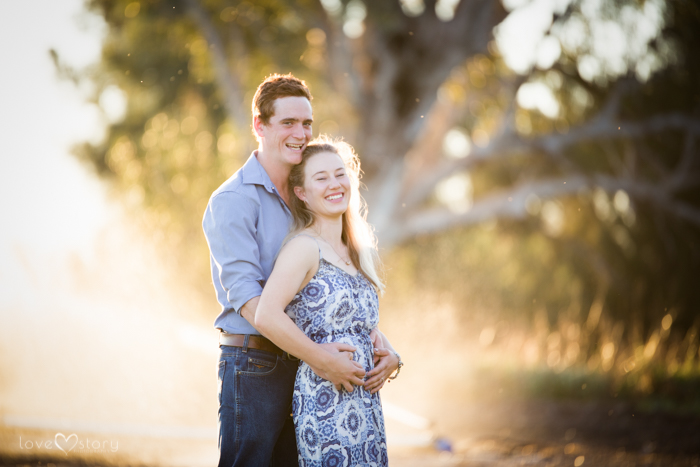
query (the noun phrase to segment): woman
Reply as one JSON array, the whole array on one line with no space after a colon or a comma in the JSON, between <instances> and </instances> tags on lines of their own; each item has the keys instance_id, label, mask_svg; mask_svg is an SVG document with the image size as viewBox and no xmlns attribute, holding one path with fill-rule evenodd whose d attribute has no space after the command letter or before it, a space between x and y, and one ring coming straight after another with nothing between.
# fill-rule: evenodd
<instances>
[{"instance_id":1,"label":"woman","mask_svg":"<svg viewBox=\"0 0 700 467\"><path fill-rule=\"evenodd\" d=\"M256 314L256 327L271 340L284 348L285 336L293 332L282 315L282 309L311 340L317 343L341 342L355 347L354 358L365 374L365 384L348 388L338 387L318 376L307 363L301 362L297 374L293 399L293 411L300 466L340 465L387 465L386 441L381 403L377 392L393 372L400 369L401 359L378 329L378 294L383 291L384 286L377 272L379 262L374 235L360 211L362 203L359 194L359 162L349 144L321 139L313 142L304 150L301 163L293 168L290 177L290 207L294 221L290 239L281 249L274 269L264 289ZM378 336L374 343L369 333L373 330Z\"/></svg>"}]
</instances>

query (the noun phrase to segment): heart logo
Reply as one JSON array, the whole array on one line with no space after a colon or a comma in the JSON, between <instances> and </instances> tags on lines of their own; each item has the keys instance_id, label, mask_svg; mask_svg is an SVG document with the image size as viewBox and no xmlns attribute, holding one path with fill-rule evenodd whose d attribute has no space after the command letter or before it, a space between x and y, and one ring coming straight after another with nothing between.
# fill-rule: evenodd
<instances>
[{"instance_id":1,"label":"heart logo","mask_svg":"<svg viewBox=\"0 0 700 467\"><path fill-rule=\"evenodd\" d=\"M66 438L66 436L61 433L57 433L55 436L55 445L66 454L76 447L75 446L78 444L78 438L76 434L72 434ZM63 447L59 442L59 437L63 438ZM75 438L71 447L70 445L70 439Z\"/></svg>"}]
</instances>

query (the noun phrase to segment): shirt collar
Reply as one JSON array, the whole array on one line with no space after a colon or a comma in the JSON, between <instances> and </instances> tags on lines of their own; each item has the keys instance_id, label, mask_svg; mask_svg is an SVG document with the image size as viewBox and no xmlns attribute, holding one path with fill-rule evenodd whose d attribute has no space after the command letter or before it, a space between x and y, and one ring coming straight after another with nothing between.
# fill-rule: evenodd
<instances>
[{"instance_id":1,"label":"shirt collar","mask_svg":"<svg viewBox=\"0 0 700 467\"><path fill-rule=\"evenodd\" d=\"M266 171L257 159L257 151L253 151L241 170L243 175L242 180L243 184L251 184L264 186L267 191L271 193L275 193L274 185Z\"/></svg>"}]
</instances>

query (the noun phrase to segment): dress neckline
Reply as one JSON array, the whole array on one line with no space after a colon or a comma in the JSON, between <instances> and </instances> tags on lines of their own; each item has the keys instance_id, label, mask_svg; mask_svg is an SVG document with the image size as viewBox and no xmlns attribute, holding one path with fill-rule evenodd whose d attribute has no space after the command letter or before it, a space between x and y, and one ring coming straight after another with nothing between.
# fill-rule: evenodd
<instances>
[{"instance_id":1,"label":"dress neckline","mask_svg":"<svg viewBox=\"0 0 700 467\"><path fill-rule=\"evenodd\" d=\"M354 279L358 278L360 271L358 270L354 275L348 272L336 265L332 263L325 259L325 258L321 257L319 261L322 261L345 274Z\"/></svg>"}]
</instances>

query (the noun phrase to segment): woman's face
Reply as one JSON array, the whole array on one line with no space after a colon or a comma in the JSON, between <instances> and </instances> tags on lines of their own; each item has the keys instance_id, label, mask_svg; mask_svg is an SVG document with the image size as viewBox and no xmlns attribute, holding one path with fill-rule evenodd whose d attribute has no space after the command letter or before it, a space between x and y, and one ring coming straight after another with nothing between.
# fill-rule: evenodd
<instances>
[{"instance_id":1,"label":"woman's face","mask_svg":"<svg viewBox=\"0 0 700 467\"><path fill-rule=\"evenodd\" d=\"M351 192L351 187L344 163L339 155L331 152L322 152L310 157L306 162L304 170L304 187L294 187L295 194L302 200L306 202L308 207L314 214L327 217L336 217L343 214L347 210Z\"/></svg>"}]
</instances>

